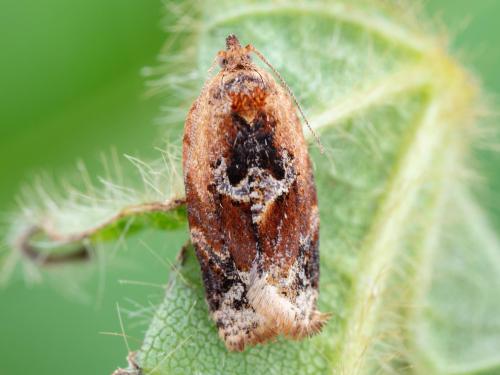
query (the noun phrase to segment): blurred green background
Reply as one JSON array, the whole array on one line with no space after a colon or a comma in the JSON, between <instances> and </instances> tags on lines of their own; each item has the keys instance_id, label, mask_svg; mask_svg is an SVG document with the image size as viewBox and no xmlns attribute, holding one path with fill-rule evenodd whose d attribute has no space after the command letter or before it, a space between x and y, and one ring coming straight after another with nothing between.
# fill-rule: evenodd
<instances>
[{"instance_id":1,"label":"blurred green background","mask_svg":"<svg viewBox=\"0 0 500 375\"><path fill-rule=\"evenodd\" d=\"M43 171L55 176L74 170L75 162L82 158L94 175L100 172L100 154L115 148L119 154L128 153L145 157L157 155L152 146L161 144L162 127L157 125L163 97L146 97L141 67L157 65L156 57L165 38L161 23L164 12L160 0L139 1L95 0L64 2L53 0L3 0L0 13L0 211L4 223L8 224L8 212L14 210L16 191L36 173ZM162 296L162 288L122 284L119 280L139 280L157 284L166 283L167 268L145 249L148 243L160 254L173 258L184 236L181 232L165 241L161 234L151 232L130 241L118 251L105 269L90 265L77 269L57 270L42 284L27 285L21 272L17 272L6 288L0 290L0 375L23 374L109 374L120 364L124 364L127 350L121 337L103 334L99 332L121 332L115 303L139 315L125 322L131 348L138 348L151 308ZM452 51L480 78L493 102L500 91L500 51L498 47L500 2L496 0L429 0L425 6L427 12L447 25L453 37ZM500 228L500 210L494 194L500 190L500 159L491 152L480 151L480 168L488 179L480 194L498 228Z\"/></svg>"}]
</instances>

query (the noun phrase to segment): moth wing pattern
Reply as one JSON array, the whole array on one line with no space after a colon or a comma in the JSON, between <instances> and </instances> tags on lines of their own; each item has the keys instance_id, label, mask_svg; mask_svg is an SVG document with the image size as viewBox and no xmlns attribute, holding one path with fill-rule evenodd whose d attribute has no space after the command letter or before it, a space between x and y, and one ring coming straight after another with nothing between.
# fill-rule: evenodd
<instances>
[{"instance_id":1,"label":"moth wing pattern","mask_svg":"<svg viewBox=\"0 0 500 375\"><path fill-rule=\"evenodd\" d=\"M267 341L281 334L297 340L319 332L328 317L316 309L319 273L319 219L316 193L310 159L295 105L284 88L277 84L272 76L252 63L243 47L228 43L228 49L223 56L226 63L218 74L206 83L199 97L193 104L186 119L183 143L183 164L190 233L202 271L208 305L221 337L229 350L241 351L247 346Z\"/></svg>"}]
</instances>

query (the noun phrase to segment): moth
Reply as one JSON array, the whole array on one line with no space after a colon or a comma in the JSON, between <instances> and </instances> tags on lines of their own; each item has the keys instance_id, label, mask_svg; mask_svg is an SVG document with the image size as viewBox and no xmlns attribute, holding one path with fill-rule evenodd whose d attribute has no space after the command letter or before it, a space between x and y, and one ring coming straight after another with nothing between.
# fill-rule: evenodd
<instances>
[{"instance_id":1,"label":"moth","mask_svg":"<svg viewBox=\"0 0 500 375\"><path fill-rule=\"evenodd\" d=\"M281 335L294 339L301 339L319 332L327 319L327 315L317 311L319 268L319 219L316 192L311 163L296 108L296 102L287 86L278 84L272 75L252 62L251 53L255 53L281 78L259 51L249 44L243 48L235 35L229 35L226 40L226 49L216 55L221 71L206 82L199 96L191 107L185 123L183 143L183 168L190 234L201 268L208 306L220 337L230 351L242 351L248 346L267 341Z\"/></svg>"}]
</instances>

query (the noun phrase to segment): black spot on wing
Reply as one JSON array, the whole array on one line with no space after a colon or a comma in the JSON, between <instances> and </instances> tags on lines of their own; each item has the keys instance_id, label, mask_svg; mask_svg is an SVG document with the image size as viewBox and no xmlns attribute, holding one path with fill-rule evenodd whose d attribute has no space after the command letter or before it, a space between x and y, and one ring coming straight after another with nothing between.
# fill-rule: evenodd
<instances>
[{"instance_id":1,"label":"black spot on wing","mask_svg":"<svg viewBox=\"0 0 500 375\"><path fill-rule=\"evenodd\" d=\"M237 129L237 133L234 143L227 172L230 183L234 186L238 184L247 174L249 169L255 167L267 170L277 179L280 180L284 178L285 172L283 163L274 144L274 127L273 120L269 120L265 113L259 112L251 125L243 118L236 113L232 113L233 126Z\"/></svg>"}]
</instances>

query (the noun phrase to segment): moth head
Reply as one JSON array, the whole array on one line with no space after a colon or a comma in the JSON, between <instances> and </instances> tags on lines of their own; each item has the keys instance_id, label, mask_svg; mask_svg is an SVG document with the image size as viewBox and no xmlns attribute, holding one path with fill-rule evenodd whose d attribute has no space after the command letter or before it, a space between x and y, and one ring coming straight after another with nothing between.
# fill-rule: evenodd
<instances>
[{"instance_id":1,"label":"moth head","mask_svg":"<svg viewBox=\"0 0 500 375\"><path fill-rule=\"evenodd\" d=\"M225 70L232 70L245 69L252 65L249 46L242 47L237 37L233 33L226 38L226 50L222 50L218 52L217 59L220 67Z\"/></svg>"}]
</instances>

